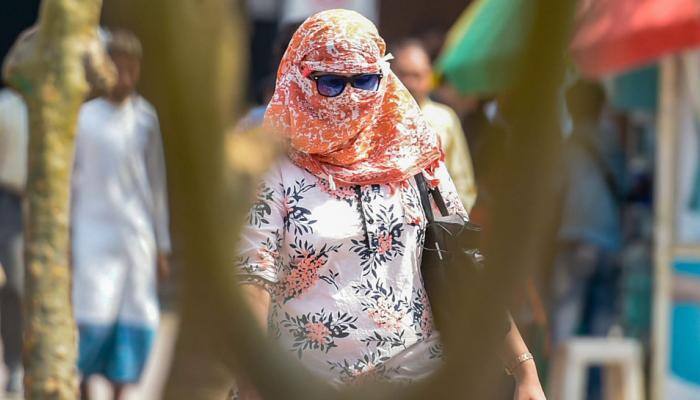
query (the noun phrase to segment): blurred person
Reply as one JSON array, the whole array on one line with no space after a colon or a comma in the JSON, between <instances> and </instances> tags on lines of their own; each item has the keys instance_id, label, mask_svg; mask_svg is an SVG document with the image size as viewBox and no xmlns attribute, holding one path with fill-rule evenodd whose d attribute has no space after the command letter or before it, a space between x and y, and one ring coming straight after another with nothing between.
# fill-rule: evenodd
<instances>
[{"instance_id":1,"label":"blurred person","mask_svg":"<svg viewBox=\"0 0 700 400\"><path fill-rule=\"evenodd\" d=\"M274 90L274 76L267 76L261 81L260 90L262 97L262 103L253 107L240 119L236 125L234 132L239 132L251 130L258 128L262 125L266 109Z\"/></svg>"},{"instance_id":2,"label":"blurred person","mask_svg":"<svg viewBox=\"0 0 700 400\"><path fill-rule=\"evenodd\" d=\"M459 119L455 112L450 107L429 99L432 87L433 73L429 55L420 41L415 39L406 39L391 49L395 57L393 69L398 77L418 103L425 118L428 122L437 132L440 138L445 156L445 163L465 207L469 212L476 201L477 192L471 158L466 138Z\"/></svg>"},{"instance_id":3,"label":"blurred person","mask_svg":"<svg viewBox=\"0 0 700 400\"><path fill-rule=\"evenodd\" d=\"M437 60L442 50L445 43L447 32L442 28L436 25L432 25L419 30L415 31L413 36L418 39L429 56L432 65Z\"/></svg>"},{"instance_id":4,"label":"blurred person","mask_svg":"<svg viewBox=\"0 0 700 400\"><path fill-rule=\"evenodd\" d=\"M118 30L108 35L107 48L118 72L117 82L109 94L85 103L79 114L73 182L71 219L74 309L79 331L79 368L82 374L81 395L84 400L89 398L89 377L100 374L110 381L115 399L122 398L125 386L139 381L155 337L159 319L159 308L157 296L157 280L165 278L169 272L168 257L170 246L165 168L158 118L155 109L135 91L139 80L142 51L138 38L130 32Z\"/></svg>"},{"instance_id":5,"label":"blurred person","mask_svg":"<svg viewBox=\"0 0 700 400\"><path fill-rule=\"evenodd\" d=\"M618 321L619 289L619 267L617 256L622 244L621 217L621 179L614 162L614 154L620 150L614 131L606 130L603 117L606 99L603 87L595 82L580 80L567 91L566 98L573 129L569 137L565 140L563 160L565 164L561 178L563 200L560 223L557 235L557 252L551 277L552 337L553 344L557 345L577 334L597 336L605 336ZM588 399L600 398L600 371L596 369L592 373L589 383Z\"/></svg>"},{"instance_id":6,"label":"blurred person","mask_svg":"<svg viewBox=\"0 0 700 400\"><path fill-rule=\"evenodd\" d=\"M275 92L265 115L265 125L288 142L288 150L262 181L257 200L250 211L248 224L243 230L236 267L245 297L262 327L312 373L335 385L380 381L409 382L426 378L441 365L441 346L420 272L426 220L414 176L422 174L443 194L449 213L467 220L468 216L443 161L437 133L425 120L416 102L388 66L384 42L371 22L353 11L333 10L313 15L299 27L280 64ZM544 400L535 364L517 329L513 323L504 339L503 359L516 375L516 400ZM259 398L255 390L239 376L240 397L245 400Z\"/></svg>"},{"instance_id":7,"label":"blurred person","mask_svg":"<svg viewBox=\"0 0 700 400\"><path fill-rule=\"evenodd\" d=\"M559 253L554 271L554 303L553 340L558 343L575 334L582 324L586 322L585 333L595 335L605 335L613 323L615 294L616 288L611 280L615 271L615 257L621 246L621 232L619 194L621 185L607 154L610 146L604 140L615 136L610 132L604 132L602 119L605 102L605 94L602 86L593 82L579 81L567 92L567 103L573 126L571 136L566 139L564 160L567 164L565 169L562 217L558 234ZM598 293L596 298L586 311L586 297L591 289L602 289L593 287L595 282L601 278L605 293Z\"/></svg>"},{"instance_id":8,"label":"blurred person","mask_svg":"<svg viewBox=\"0 0 700 400\"><path fill-rule=\"evenodd\" d=\"M20 95L7 87L0 91L0 263L6 279L3 286L0 282L0 330L2 338L4 361L8 371L8 380L6 386L6 392L11 395L20 395L22 391L22 296L24 288L23 239L23 228L22 207L27 175L27 160L28 132L27 109Z\"/></svg>"}]
</instances>

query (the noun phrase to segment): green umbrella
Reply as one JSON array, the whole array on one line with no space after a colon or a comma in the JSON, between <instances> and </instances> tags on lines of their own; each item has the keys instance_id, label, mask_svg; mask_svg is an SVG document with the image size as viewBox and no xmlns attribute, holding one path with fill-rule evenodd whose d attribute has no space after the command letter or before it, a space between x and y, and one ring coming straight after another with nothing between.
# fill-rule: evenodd
<instances>
[{"instance_id":1,"label":"green umbrella","mask_svg":"<svg viewBox=\"0 0 700 400\"><path fill-rule=\"evenodd\" d=\"M439 74L444 75L462 94L479 93L494 94L507 87L512 77L512 69L515 62L522 53L524 41L532 25L533 9L526 0L477 0L468 7L448 34L446 45L437 62L436 69Z\"/></svg>"}]
</instances>

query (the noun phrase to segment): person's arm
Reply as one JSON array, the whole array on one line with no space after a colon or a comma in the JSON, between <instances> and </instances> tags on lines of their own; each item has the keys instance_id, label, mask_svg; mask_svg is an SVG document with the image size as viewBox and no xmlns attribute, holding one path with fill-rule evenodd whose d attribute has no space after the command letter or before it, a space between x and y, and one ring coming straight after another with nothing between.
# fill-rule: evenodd
<instances>
[{"instance_id":1,"label":"person's arm","mask_svg":"<svg viewBox=\"0 0 700 400\"><path fill-rule=\"evenodd\" d=\"M157 118L149 134L149 138L146 151L146 165L149 183L151 191L152 207L152 219L158 252L157 267L159 278L162 280L168 277L170 273L170 268L168 259L171 251L171 246L169 230L169 219L168 202L167 183L165 163L162 140Z\"/></svg>"},{"instance_id":2,"label":"person's arm","mask_svg":"<svg viewBox=\"0 0 700 400\"><path fill-rule=\"evenodd\" d=\"M510 317L510 329L504 341L503 352L501 356L505 365L512 374L516 382L516 391L514 397L515 400L544 400L545 398L536 367L535 360L529 357L529 351L514 321Z\"/></svg>"},{"instance_id":3,"label":"person's arm","mask_svg":"<svg viewBox=\"0 0 700 400\"><path fill-rule=\"evenodd\" d=\"M271 297L268 291L261 286L253 284L242 284L240 288L244 299L254 317L258 322L260 327L264 333L267 333L269 310L271 301Z\"/></svg>"},{"instance_id":4,"label":"person's arm","mask_svg":"<svg viewBox=\"0 0 700 400\"><path fill-rule=\"evenodd\" d=\"M248 215L248 223L243 227L237 248L236 273L239 277L241 294L262 331L266 334L268 327L268 319L271 302L270 290L279 282L279 269L280 245L284 238L284 223L285 201L280 168L276 166L271 169L259 187L257 197ZM259 400L260 397L254 387L250 384L243 371L235 376L240 400Z\"/></svg>"},{"instance_id":5,"label":"person's arm","mask_svg":"<svg viewBox=\"0 0 700 400\"><path fill-rule=\"evenodd\" d=\"M255 319L257 320L263 333L267 333L268 326L267 322L268 318L271 299L269 292L261 286L253 284L242 284L240 288L242 295ZM245 377L237 376L237 387L240 400L259 400L261 399L258 393Z\"/></svg>"}]
</instances>

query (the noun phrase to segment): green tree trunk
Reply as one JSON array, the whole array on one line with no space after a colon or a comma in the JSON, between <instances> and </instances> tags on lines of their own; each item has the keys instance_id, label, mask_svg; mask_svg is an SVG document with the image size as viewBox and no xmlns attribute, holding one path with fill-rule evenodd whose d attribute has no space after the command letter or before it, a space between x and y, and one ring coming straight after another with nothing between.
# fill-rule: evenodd
<instances>
[{"instance_id":1,"label":"green tree trunk","mask_svg":"<svg viewBox=\"0 0 700 400\"><path fill-rule=\"evenodd\" d=\"M23 95L28 108L30 129L27 191L28 211L25 228L26 248L25 346L24 350L25 378L25 394L28 399L78 399L76 364L77 338L71 303L71 273L69 265L69 206L70 184L74 147L74 135L78 111L89 90L87 76L91 76L103 84L109 84L111 69L99 46L96 33L101 5L101 0L44 0L37 25L18 40L7 59L4 71L6 81Z\"/></svg>"}]
</instances>

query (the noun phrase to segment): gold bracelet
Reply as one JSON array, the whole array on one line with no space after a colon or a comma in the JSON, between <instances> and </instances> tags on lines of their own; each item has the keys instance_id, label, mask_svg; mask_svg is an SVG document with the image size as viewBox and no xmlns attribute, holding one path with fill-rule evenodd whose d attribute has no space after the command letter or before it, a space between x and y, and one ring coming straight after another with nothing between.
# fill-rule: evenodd
<instances>
[{"instance_id":1,"label":"gold bracelet","mask_svg":"<svg viewBox=\"0 0 700 400\"><path fill-rule=\"evenodd\" d=\"M505 370L508 375L514 375L514 371L522 364L530 360L534 360L534 356L529 352L525 352L515 358L514 362L510 364L511 365L505 367Z\"/></svg>"}]
</instances>

